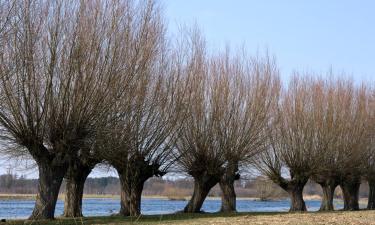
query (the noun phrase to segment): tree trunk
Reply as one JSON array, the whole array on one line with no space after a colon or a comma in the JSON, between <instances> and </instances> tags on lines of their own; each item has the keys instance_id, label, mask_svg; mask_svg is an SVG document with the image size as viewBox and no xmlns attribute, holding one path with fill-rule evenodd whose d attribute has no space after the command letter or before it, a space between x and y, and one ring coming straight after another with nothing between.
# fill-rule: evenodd
<instances>
[{"instance_id":1,"label":"tree trunk","mask_svg":"<svg viewBox=\"0 0 375 225\"><path fill-rule=\"evenodd\" d=\"M129 208L130 216L139 216L141 213L141 197L143 189L144 183L145 182L137 182L131 184L131 191L130 195Z\"/></svg>"},{"instance_id":2,"label":"tree trunk","mask_svg":"<svg viewBox=\"0 0 375 225\"><path fill-rule=\"evenodd\" d=\"M46 219L54 219L55 208L59 192L60 187L67 169L67 166L62 164L54 165L54 163L48 160L37 160L38 167L39 173L39 181L38 192L34 208L32 214L29 219L33 220Z\"/></svg>"},{"instance_id":3,"label":"tree trunk","mask_svg":"<svg viewBox=\"0 0 375 225\"><path fill-rule=\"evenodd\" d=\"M126 173L119 170L117 170L119 175L121 192L121 198L119 215L122 216L130 216L130 194L131 192L130 187L127 183L127 180Z\"/></svg>"},{"instance_id":4,"label":"tree trunk","mask_svg":"<svg viewBox=\"0 0 375 225\"><path fill-rule=\"evenodd\" d=\"M319 211L332 211L334 210L333 201L334 196L334 192L337 186L337 184L333 185L327 184L320 184L322 188L323 193L321 205Z\"/></svg>"},{"instance_id":5,"label":"tree trunk","mask_svg":"<svg viewBox=\"0 0 375 225\"><path fill-rule=\"evenodd\" d=\"M206 174L202 174L199 176L195 176L194 179L194 191L192 196L190 200L186 206L185 205L184 212L187 213L197 213L201 212L201 208L205 199L207 196L212 187L216 185L219 181L219 178L216 178Z\"/></svg>"},{"instance_id":6,"label":"tree trunk","mask_svg":"<svg viewBox=\"0 0 375 225\"><path fill-rule=\"evenodd\" d=\"M222 202L220 211L223 212L236 212L236 195L234 187L234 182L240 178L240 176L238 173L238 167L236 163L231 166L229 164L226 170L226 171L220 180L219 184L222 192L221 197L221 202Z\"/></svg>"},{"instance_id":7,"label":"tree trunk","mask_svg":"<svg viewBox=\"0 0 375 225\"><path fill-rule=\"evenodd\" d=\"M307 211L305 203L303 197L303 190L309 178L305 176L295 176L291 171L291 180L287 180L280 176L274 177L273 181L276 183L289 194L291 203L289 212L303 211Z\"/></svg>"},{"instance_id":8,"label":"tree trunk","mask_svg":"<svg viewBox=\"0 0 375 225\"><path fill-rule=\"evenodd\" d=\"M141 197L143 189L144 183L148 178L152 177L145 167L141 170L135 170L135 168L131 171L125 169L123 170L118 170L120 180L121 188L121 207L119 215L126 216L139 216L141 213Z\"/></svg>"},{"instance_id":9,"label":"tree trunk","mask_svg":"<svg viewBox=\"0 0 375 225\"><path fill-rule=\"evenodd\" d=\"M359 202L358 204L359 196L360 178L356 178L354 179L345 179L340 186L342 190L344 199L344 210L351 210L349 211L359 210Z\"/></svg>"},{"instance_id":10,"label":"tree trunk","mask_svg":"<svg viewBox=\"0 0 375 225\"><path fill-rule=\"evenodd\" d=\"M220 211L223 212L236 212L236 194L234 188L234 182L235 181L231 182L220 181L220 187L222 191L221 199L221 203L222 202Z\"/></svg>"},{"instance_id":11,"label":"tree trunk","mask_svg":"<svg viewBox=\"0 0 375 225\"><path fill-rule=\"evenodd\" d=\"M69 166L68 171L65 177L66 179L66 189L64 207L64 217L83 217L82 210L82 202L84 187L85 182L93 167L93 166L84 165L80 163L74 163Z\"/></svg>"},{"instance_id":12,"label":"tree trunk","mask_svg":"<svg viewBox=\"0 0 375 225\"><path fill-rule=\"evenodd\" d=\"M368 180L369 187L369 191L368 202L367 209L372 210L374 210L375 208L375 180Z\"/></svg>"},{"instance_id":13,"label":"tree trunk","mask_svg":"<svg viewBox=\"0 0 375 225\"><path fill-rule=\"evenodd\" d=\"M332 176L326 175L328 176L323 175L321 176L317 176L313 177L313 180L321 186L323 194L321 204L319 211L333 211L334 209L333 200L334 196L334 192L339 183L338 177L332 175Z\"/></svg>"},{"instance_id":14,"label":"tree trunk","mask_svg":"<svg viewBox=\"0 0 375 225\"><path fill-rule=\"evenodd\" d=\"M127 188L127 186L124 181L124 178L119 174L120 179L121 191L121 197L120 208L119 215L122 216L130 216L130 210L129 212L130 205L129 207L130 201L130 200L128 197L128 193L130 193L130 190L126 190L125 192L125 188Z\"/></svg>"},{"instance_id":15,"label":"tree trunk","mask_svg":"<svg viewBox=\"0 0 375 225\"><path fill-rule=\"evenodd\" d=\"M303 189L305 184L303 184L297 183L299 184L289 185L287 192L289 193L291 201L291 204L289 212L303 211L307 211L305 203L303 197Z\"/></svg>"}]
</instances>

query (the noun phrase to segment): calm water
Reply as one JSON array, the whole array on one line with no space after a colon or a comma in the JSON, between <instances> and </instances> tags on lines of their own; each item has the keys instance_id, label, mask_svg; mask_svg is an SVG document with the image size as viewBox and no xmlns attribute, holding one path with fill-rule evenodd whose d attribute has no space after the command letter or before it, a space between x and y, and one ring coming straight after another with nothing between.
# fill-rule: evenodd
<instances>
[{"instance_id":1,"label":"calm water","mask_svg":"<svg viewBox=\"0 0 375 225\"><path fill-rule=\"evenodd\" d=\"M0 218L12 219L17 218L27 218L31 213L34 206L34 200L0 200ZM83 202L83 212L84 216L106 216L118 212L120 206L119 199L85 199ZM146 199L142 199L142 214L164 214L171 213L182 210L187 203L187 201L174 201L163 199ZM288 211L289 207L289 200L272 201L260 202L262 201L244 200L237 200L237 210L240 212L256 212L261 211L265 212L274 211ZM206 200L203 206L203 210L207 212L215 212L220 209L221 201L219 200ZM309 211L315 211L319 209L320 201L312 200L310 201L306 201L307 207ZM57 216L62 214L63 210L63 201L58 200L55 215ZM336 203L336 209L342 208L342 205Z\"/></svg>"}]
</instances>

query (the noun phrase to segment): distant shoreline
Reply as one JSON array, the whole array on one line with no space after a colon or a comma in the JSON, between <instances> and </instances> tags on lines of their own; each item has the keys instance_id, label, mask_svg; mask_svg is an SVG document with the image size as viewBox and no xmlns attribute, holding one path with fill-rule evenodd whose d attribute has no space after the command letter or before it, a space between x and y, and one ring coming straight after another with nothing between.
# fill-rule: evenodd
<instances>
[{"instance_id":1,"label":"distant shoreline","mask_svg":"<svg viewBox=\"0 0 375 225\"><path fill-rule=\"evenodd\" d=\"M36 194L16 194L0 193L0 200L4 200L21 199L25 200L28 199L34 199L36 198ZM142 196L143 198L148 199L153 199L174 200L189 200L191 196L185 196L179 197L181 196L169 196L149 195L145 195L147 196ZM120 195L114 195L108 194L104 195L94 194L84 194L83 198L86 199L120 199ZM304 196L305 201L306 200L320 200L321 198L320 196L316 195L308 195ZM247 200L260 201L260 199L259 198L249 197L237 197L237 200ZM212 200L219 200L222 198L218 197L207 197L207 199ZM65 194L60 194L59 197L60 200L64 200ZM274 199L268 199L274 201L280 200L282 200L285 198L279 199L281 198L276 198Z\"/></svg>"},{"instance_id":2,"label":"distant shoreline","mask_svg":"<svg viewBox=\"0 0 375 225\"><path fill-rule=\"evenodd\" d=\"M0 193L0 200L22 199L34 199L36 198L36 194L16 194ZM189 200L190 196L177 197L173 196L169 196L151 195L146 195L141 197L148 199L154 199L173 200ZM120 195L115 195L107 194L103 195L91 194L84 194L83 197L85 199L120 199ZM259 200L259 198L245 197L237 197L238 200L255 200L253 201ZM220 200L220 197L207 197L207 199L214 200ZM58 198L61 200L65 198L65 194L60 194Z\"/></svg>"},{"instance_id":3,"label":"distant shoreline","mask_svg":"<svg viewBox=\"0 0 375 225\"><path fill-rule=\"evenodd\" d=\"M14 194L0 193L0 201L3 200L33 200L36 198L36 194ZM147 196L142 196L142 198L147 199L158 199L162 200L181 201L188 201L190 198L190 196L181 197L152 195L145 195ZM82 197L85 199L120 199L120 195L109 195L111 194L103 195L86 194ZM304 198L305 201L317 200L317 201L322 199L319 195L305 195ZM237 197L237 200L262 201L258 198L250 197ZM362 206L367 204L367 198L360 198L359 202ZM270 199L267 201L282 201L288 198L276 198L274 199ZM222 198L218 197L208 197L205 199L212 200L219 200ZM64 200L65 194L60 194L59 196L59 200ZM342 199L336 198L334 199L337 201L342 201Z\"/></svg>"}]
</instances>

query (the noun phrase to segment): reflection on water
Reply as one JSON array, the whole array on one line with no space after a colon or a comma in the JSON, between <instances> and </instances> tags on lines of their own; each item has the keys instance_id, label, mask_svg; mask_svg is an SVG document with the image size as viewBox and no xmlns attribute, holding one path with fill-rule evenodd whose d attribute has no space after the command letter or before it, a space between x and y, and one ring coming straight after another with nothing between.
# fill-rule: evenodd
<instances>
[{"instance_id":1,"label":"reflection on water","mask_svg":"<svg viewBox=\"0 0 375 225\"><path fill-rule=\"evenodd\" d=\"M34 205L34 200L0 200L0 218L12 219L17 218L27 218L32 212ZM83 199L83 212L84 216L104 216L113 214L119 211L120 206L119 199ZM165 199L150 199L144 198L142 201L141 213L149 215L154 214L162 214L173 213L182 210L187 203L187 201L173 201ZM265 202L250 200L237 200L237 210L240 212L257 212L284 211L288 211L289 207L289 200L271 201L265 201ZM220 210L221 200L206 200L203 206L203 210L207 212L215 212ZM315 211L319 209L320 201L314 200L306 201L307 207L309 211ZM63 201L59 200L56 207L55 215L58 216L63 213ZM342 208L342 205L336 203L336 209Z\"/></svg>"}]
</instances>

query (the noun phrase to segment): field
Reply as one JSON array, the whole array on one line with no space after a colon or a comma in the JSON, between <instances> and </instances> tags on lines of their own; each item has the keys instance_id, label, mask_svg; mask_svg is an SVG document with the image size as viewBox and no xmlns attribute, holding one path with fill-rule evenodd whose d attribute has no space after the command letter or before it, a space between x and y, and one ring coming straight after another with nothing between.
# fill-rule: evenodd
<instances>
[{"instance_id":1,"label":"field","mask_svg":"<svg viewBox=\"0 0 375 225\"><path fill-rule=\"evenodd\" d=\"M375 211L342 212L338 211L337 212L321 213L247 213L225 214L218 213L210 214L178 214L154 216L142 216L138 218L108 217L91 217L75 219L57 219L54 221L28 221L18 220L0 224L15 225L27 224L44 225L61 224L59 225L76 224L85 224L89 225L98 224L110 224L114 225L127 224L138 224L142 225L149 224L185 224L189 225L200 224L211 225L209 224L232 225L253 224L257 225L274 224L278 225L295 224L307 225L322 224L338 225L361 224L375 224Z\"/></svg>"}]
</instances>

